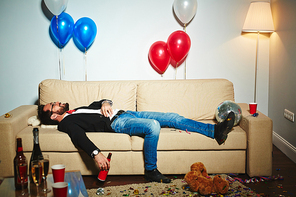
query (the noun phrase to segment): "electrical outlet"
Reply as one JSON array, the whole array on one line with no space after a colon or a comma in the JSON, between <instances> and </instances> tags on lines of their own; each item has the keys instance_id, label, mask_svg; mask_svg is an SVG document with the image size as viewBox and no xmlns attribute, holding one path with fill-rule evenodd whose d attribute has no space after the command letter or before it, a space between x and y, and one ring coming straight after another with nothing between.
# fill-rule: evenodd
<instances>
[{"instance_id":1,"label":"electrical outlet","mask_svg":"<svg viewBox=\"0 0 296 197\"><path fill-rule=\"evenodd\" d=\"M284 117L289 120L293 122L294 122L294 113L286 109L284 111Z\"/></svg>"}]
</instances>

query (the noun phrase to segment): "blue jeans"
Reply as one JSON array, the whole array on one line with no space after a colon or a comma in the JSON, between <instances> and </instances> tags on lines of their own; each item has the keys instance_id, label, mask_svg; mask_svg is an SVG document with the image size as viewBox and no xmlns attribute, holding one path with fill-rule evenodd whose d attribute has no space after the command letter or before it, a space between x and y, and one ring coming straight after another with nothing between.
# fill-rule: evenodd
<instances>
[{"instance_id":1,"label":"blue jeans","mask_svg":"<svg viewBox=\"0 0 296 197\"><path fill-rule=\"evenodd\" d=\"M209 137L214 138L214 124L207 124L188 119L175 113L150 112L140 111L142 112L132 111L127 111L116 118L111 125L112 129L119 133L123 133L127 134L131 136L140 136L144 138L144 148L145 170L152 170L157 168L157 148L159 136L160 131L161 127L170 127L182 130L185 130L202 134Z\"/></svg>"}]
</instances>

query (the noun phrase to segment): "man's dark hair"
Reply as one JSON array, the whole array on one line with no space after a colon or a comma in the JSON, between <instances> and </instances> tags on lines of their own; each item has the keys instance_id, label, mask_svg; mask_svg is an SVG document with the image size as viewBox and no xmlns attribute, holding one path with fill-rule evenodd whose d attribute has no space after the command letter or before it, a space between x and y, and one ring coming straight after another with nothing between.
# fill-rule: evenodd
<instances>
[{"instance_id":1,"label":"man's dark hair","mask_svg":"<svg viewBox=\"0 0 296 197\"><path fill-rule=\"evenodd\" d=\"M45 111L42 109L44 109L44 105L39 105L38 108L38 117L41 123L41 124L48 125L57 125L58 123L58 121L53 120L49 117L51 117L51 112L49 110Z\"/></svg>"}]
</instances>

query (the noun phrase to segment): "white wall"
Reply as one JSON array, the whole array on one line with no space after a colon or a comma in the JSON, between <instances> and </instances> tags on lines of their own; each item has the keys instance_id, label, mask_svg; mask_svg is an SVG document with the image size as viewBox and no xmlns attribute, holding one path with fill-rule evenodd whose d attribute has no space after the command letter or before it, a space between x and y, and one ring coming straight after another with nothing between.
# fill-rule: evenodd
<instances>
[{"instance_id":1,"label":"white wall","mask_svg":"<svg viewBox=\"0 0 296 197\"><path fill-rule=\"evenodd\" d=\"M82 17L89 17L95 21L98 31L95 41L86 56L86 64L88 68L88 80L136 80L140 79L153 80L175 79L175 71L171 66L162 77L152 69L148 61L148 52L151 45L158 40L166 41L171 33L182 28L174 17L172 9L173 0L160 1L156 0L99 0L69 0L66 12L72 16L75 22ZM50 20L52 16L47 9L43 1L1 0L0 5L0 90L1 94L0 101L1 105L0 114L3 114L21 105L34 104L38 97L38 83L43 80L49 78L59 79L58 64L59 59L63 60L65 67L65 80L84 80L83 67L85 63L83 53L78 50L72 39L60 53L59 49L55 46L49 35ZM215 78L226 78L234 83L236 102L253 102L255 57L256 53L256 34L240 34L251 0L225 0L221 1L213 0L198 0L198 6L196 16L188 26L186 30L191 39L192 45L186 62L187 68L186 79ZM268 113L269 46L269 36L260 36L258 87L258 109L264 113ZM177 71L177 79L184 79L184 64Z\"/></svg>"},{"instance_id":2,"label":"white wall","mask_svg":"<svg viewBox=\"0 0 296 197\"><path fill-rule=\"evenodd\" d=\"M270 80L269 110L269 116L273 119L274 133L274 144L295 162L296 162L296 123L285 119L283 115L284 109L287 109L292 112L296 113L296 91L295 87L296 83L296 58L295 54L296 50L296 12L295 14L296 6L296 1L292 0L272 0L272 10L276 31L272 35L270 39Z\"/></svg>"}]
</instances>

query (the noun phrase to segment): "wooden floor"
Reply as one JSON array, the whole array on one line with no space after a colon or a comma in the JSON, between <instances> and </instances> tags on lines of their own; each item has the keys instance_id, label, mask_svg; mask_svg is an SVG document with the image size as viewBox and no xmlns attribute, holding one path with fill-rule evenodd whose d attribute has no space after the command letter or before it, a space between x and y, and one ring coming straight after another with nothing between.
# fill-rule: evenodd
<instances>
[{"instance_id":1,"label":"wooden floor","mask_svg":"<svg viewBox=\"0 0 296 197\"><path fill-rule=\"evenodd\" d=\"M244 183L244 185L250 188L258 194L262 196L296 196L296 164L280 151L277 147L273 146L273 164L272 177L276 177L276 178L280 176L283 180L260 181L256 183ZM146 183L147 181L141 176L118 176L112 175L114 176L109 175L104 183L98 181L96 176L83 176L84 182L87 189L91 189L96 188L110 186L122 185L136 183ZM232 177L240 178L243 180L250 180L250 177L244 174L240 174L236 176L234 175L229 175ZM169 175L168 177L173 179L178 178L183 178L185 175Z\"/></svg>"}]
</instances>

